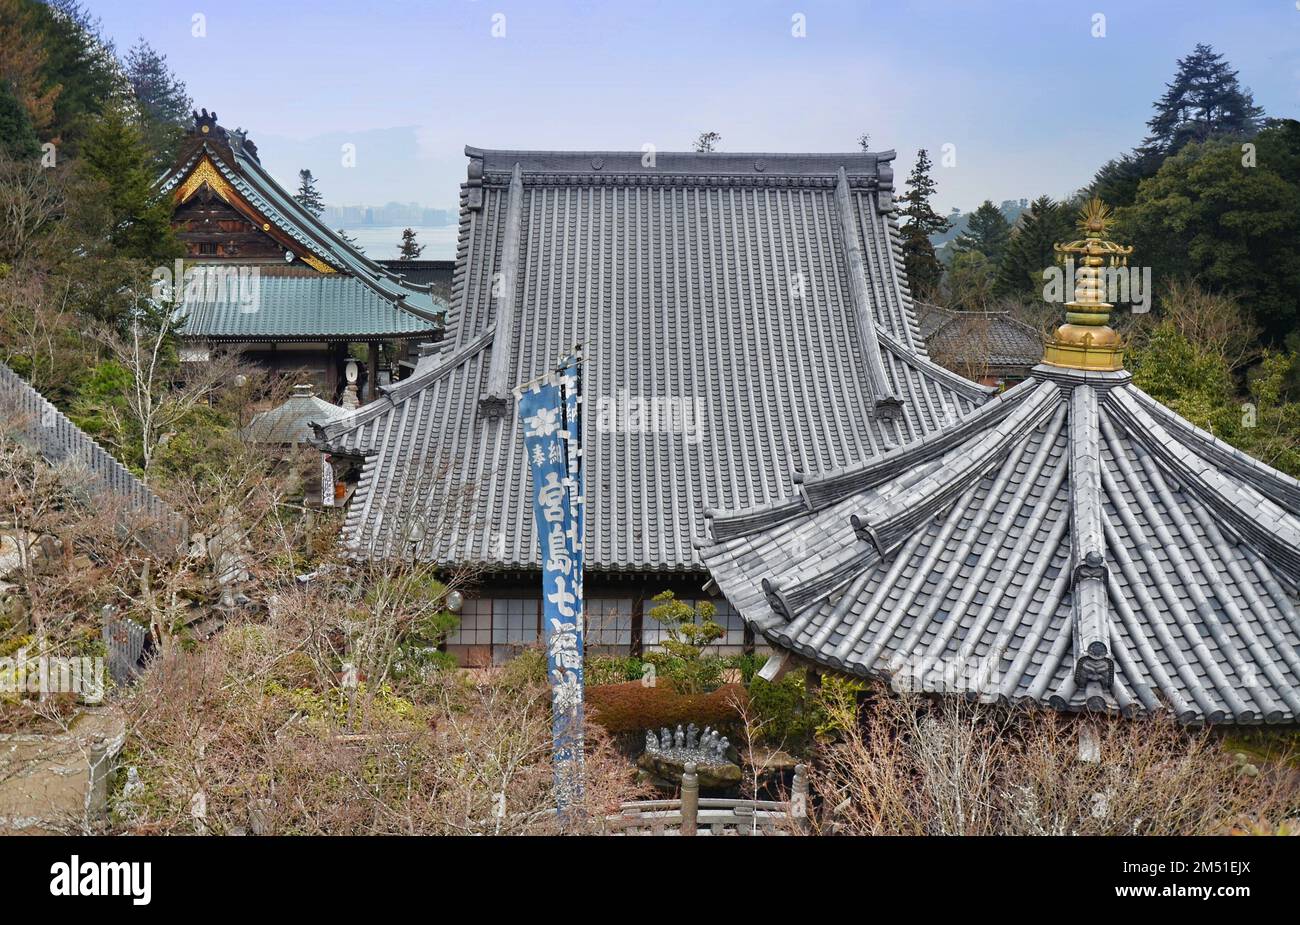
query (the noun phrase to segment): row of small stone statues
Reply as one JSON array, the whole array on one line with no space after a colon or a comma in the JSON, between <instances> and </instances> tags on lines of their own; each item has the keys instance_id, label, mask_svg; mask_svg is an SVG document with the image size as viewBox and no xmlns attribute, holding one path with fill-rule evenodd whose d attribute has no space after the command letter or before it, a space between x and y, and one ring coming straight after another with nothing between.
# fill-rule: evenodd
<instances>
[{"instance_id":1,"label":"row of small stone statues","mask_svg":"<svg viewBox=\"0 0 1300 925\"><path fill-rule=\"evenodd\" d=\"M702 735L696 724L691 723L684 729L680 723L673 732L665 725L657 737L653 730L646 730L646 751L652 754L674 750L699 751L710 760L725 761L730 744L728 739L717 731L706 725Z\"/></svg>"}]
</instances>

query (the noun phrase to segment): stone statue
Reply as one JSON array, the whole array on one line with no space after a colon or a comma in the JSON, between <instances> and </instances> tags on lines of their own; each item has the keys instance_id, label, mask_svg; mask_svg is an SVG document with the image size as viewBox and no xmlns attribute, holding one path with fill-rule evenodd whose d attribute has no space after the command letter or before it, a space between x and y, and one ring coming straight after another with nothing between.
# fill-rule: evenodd
<instances>
[{"instance_id":1,"label":"stone statue","mask_svg":"<svg viewBox=\"0 0 1300 925\"><path fill-rule=\"evenodd\" d=\"M652 754L659 752L659 744L654 732L648 729L645 734L645 752Z\"/></svg>"},{"instance_id":2,"label":"stone statue","mask_svg":"<svg viewBox=\"0 0 1300 925\"><path fill-rule=\"evenodd\" d=\"M667 750L672 748L672 735L667 726L661 727L660 740L661 749Z\"/></svg>"},{"instance_id":3,"label":"stone statue","mask_svg":"<svg viewBox=\"0 0 1300 925\"><path fill-rule=\"evenodd\" d=\"M699 743L699 729L693 722L688 725L686 733L686 747L693 750L697 748Z\"/></svg>"},{"instance_id":4,"label":"stone statue","mask_svg":"<svg viewBox=\"0 0 1300 925\"><path fill-rule=\"evenodd\" d=\"M685 743L685 734L682 725L678 724L674 734L674 747L679 749L684 747Z\"/></svg>"}]
</instances>

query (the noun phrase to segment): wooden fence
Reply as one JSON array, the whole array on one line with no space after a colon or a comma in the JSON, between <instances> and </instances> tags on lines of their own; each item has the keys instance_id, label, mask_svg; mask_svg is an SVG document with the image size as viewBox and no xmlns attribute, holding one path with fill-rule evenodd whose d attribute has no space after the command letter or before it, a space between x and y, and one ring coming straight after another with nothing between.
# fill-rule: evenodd
<instances>
[{"instance_id":1,"label":"wooden fence","mask_svg":"<svg viewBox=\"0 0 1300 925\"><path fill-rule=\"evenodd\" d=\"M614 835L713 835L802 835L808 831L808 784L805 766L796 767L790 799L786 801L741 800L700 797L696 765L686 764L680 799L639 801L622 804L619 813L606 818L607 825Z\"/></svg>"}]
</instances>

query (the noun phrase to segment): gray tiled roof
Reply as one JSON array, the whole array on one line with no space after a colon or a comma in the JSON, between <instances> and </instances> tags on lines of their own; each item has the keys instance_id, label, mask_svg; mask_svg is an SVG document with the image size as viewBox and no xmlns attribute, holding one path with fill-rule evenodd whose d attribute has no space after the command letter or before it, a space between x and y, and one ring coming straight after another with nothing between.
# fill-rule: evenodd
<instances>
[{"instance_id":1,"label":"gray tiled roof","mask_svg":"<svg viewBox=\"0 0 1300 925\"><path fill-rule=\"evenodd\" d=\"M979 351L981 359L995 371L1010 369L1026 369L1038 363L1043 358L1043 337L1037 330L1003 312L947 312L947 319L936 325L925 338L928 349L933 356L960 356L974 349Z\"/></svg>"},{"instance_id":2,"label":"gray tiled roof","mask_svg":"<svg viewBox=\"0 0 1300 925\"><path fill-rule=\"evenodd\" d=\"M706 508L795 503L795 472L820 473L921 437L975 409L991 392L930 363L917 336L892 209L892 154L657 154L651 165L640 152L513 152L470 149L451 309L443 348L377 401L320 431L331 449L367 456L346 522L343 542L357 554L416 555L427 560L531 568L537 565L522 443L508 389L541 374L577 342L586 349L587 560L595 570L699 570L692 542L704 536ZM673 400L679 410L701 409L698 429L670 428L651 433L617 412L631 399Z\"/></svg>"},{"instance_id":3,"label":"gray tiled roof","mask_svg":"<svg viewBox=\"0 0 1300 925\"><path fill-rule=\"evenodd\" d=\"M402 277L405 282L428 286L432 285L450 287L454 272L455 260L433 260L413 259L409 260L393 259L381 259L376 261L387 270Z\"/></svg>"},{"instance_id":4,"label":"gray tiled roof","mask_svg":"<svg viewBox=\"0 0 1300 925\"><path fill-rule=\"evenodd\" d=\"M93 495L115 496L129 511L157 522L178 539L183 539L187 530L184 520L109 453L6 365L0 362L0 414L18 440L40 454L49 464L68 476L71 482L83 489L93 490Z\"/></svg>"},{"instance_id":5,"label":"gray tiled roof","mask_svg":"<svg viewBox=\"0 0 1300 925\"><path fill-rule=\"evenodd\" d=\"M716 517L702 558L733 605L774 645L840 671L894 679L915 689L971 692L986 700L1032 700L1071 710L1151 711L1165 707L1187 722L1295 722L1300 715L1300 484L1195 428L1136 388L1127 373L1086 373L1043 365L1028 379L943 433L822 479L805 480L800 508L756 520L750 511Z\"/></svg>"},{"instance_id":6,"label":"gray tiled roof","mask_svg":"<svg viewBox=\"0 0 1300 925\"><path fill-rule=\"evenodd\" d=\"M342 418L347 415L347 410L315 396L309 384L294 386L293 394L279 406L256 415L242 431L243 438L251 442L273 444L306 444L314 441L314 433L311 426L312 422L324 423Z\"/></svg>"},{"instance_id":7,"label":"gray tiled roof","mask_svg":"<svg viewBox=\"0 0 1300 925\"><path fill-rule=\"evenodd\" d=\"M428 320L396 306L389 298L354 277L342 274L311 274L259 268L256 305L241 301L241 287L194 286L186 293L177 313L184 318L177 333L182 337L220 340L259 341L315 340L324 338L411 337L433 332L438 326Z\"/></svg>"},{"instance_id":8,"label":"gray tiled roof","mask_svg":"<svg viewBox=\"0 0 1300 925\"><path fill-rule=\"evenodd\" d=\"M919 334L932 357L968 357L975 348L981 356L971 358L985 361L993 372L1027 369L1040 362L1043 355L1043 336L1031 326L1014 318L1007 311L956 311L919 300L916 304Z\"/></svg>"}]
</instances>

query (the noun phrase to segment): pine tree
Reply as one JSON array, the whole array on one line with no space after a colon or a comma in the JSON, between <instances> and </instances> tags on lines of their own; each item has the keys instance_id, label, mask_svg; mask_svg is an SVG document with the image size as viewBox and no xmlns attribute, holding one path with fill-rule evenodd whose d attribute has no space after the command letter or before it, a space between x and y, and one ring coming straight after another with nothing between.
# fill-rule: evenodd
<instances>
[{"instance_id":1,"label":"pine tree","mask_svg":"<svg viewBox=\"0 0 1300 925\"><path fill-rule=\"evenodd\" d=\"M951 227L947 219L935 212L930 202L937 185L930 175L932 165L926 149L920 149L914 166L905 185L906 193L899 199L907 205L900 211L905 220L901 229L903 250L906 269L913 290L918 293L930 293L936 289L942 276L942 268L930 239L932 235L941 234ZM863 136L864 150L867 136Z\"/></svg>"},{"instance_id":2,"label":"pine tree","mask_svg":"<svg viewBox=\"0 0 1300 925\"><path fill-rule=\"evenodd\" d=\"M1064 207L1046 195L1035 200L1013 230L999 267L994 289L995 295L1033 295L1041 292L1043 271L1053 266L1055 259L1054 244L1062 243L1073 236L1071 223Z\"/></svg>"},{"instance_id":3,"label":"pine tree","mask_svg":"<svg viewBox=\"0 0 1300 925\"><path fill-rule=\"evenodd\" d=\"M162 165L169 165L173 162L177 145L188 123L192 105L185 84L174 75L167 66L166 57L157 52L142 37L127 54L124 64L127 79L145 118L144 134L146 143L154 153L156 162Z\"/></svg>"},{"instance_id":4,"label":"pine tree","mask_svg":"<svg viewBox=\"0 0 1300 925\"><path fill-rule=\"evenodd\" d=\"M860 147L861 151L865 152L869 151L870 134L864 133L859 136L857 140Z\"/></svg>"},{"instance_id":5,"label":"pine tree","mask_svg":"<svg viewBox=\"0 0 1300 925\"><path fill-rule=\"evenodd\" d=\"M100 186L103 203L109 212L108 239L122 256L144 259L159 259L176 255L178 251L170 226L171 204L167 198L156 195L153 185L153 173L134 110L123 104L108 108L93 125L83 144L80 165L85 176Z\"/></svg>"},{"instance_id":6,"label":"pine tree","mask_svg":"<svg viewBox=\"0 0 1300 925\"><path fill-rule=\"evenodd\" d=\"M51 0L46 3L21 3L34 12L33 22L45 52L45 61L42 71L47 87L56 87L58 91L53 103L53 120L48 129L36 124L40 138L59 142L61 156L76 154L80 139L90 132L97 116L113 106L128 90L112 42L102 35L100 22L77 0Z\"/></svg>"},{"instance_id":7,"label":"pine tree","mask_svg":"<svg viewBox=\"0 0 1300 925\"><path fill-rule=\"evenodd\" d=\"M699 153L704 153L715 152L723 137L718 132L707 131L700 134L694 143L693 150Z\"/></svg>"},{"instance_id":8,"label":"pine tree","mask_svg":"<svg viewBox=\"0 0 1300 925\"><path fill-rule=\"evenodd\" d=\"M12 91L8 82L0 78L0 151L17 160L35 159L40 153L41 149L30 119L26 110Z\"/></svg>"},{"instance_id":9,"label":"pine tree","mask_svg":"<svg viewBox=\"0 0 1300 925\"><path fill-rule=\"evenodd\" d=\"M300 185L293 198L315 217L319 218L324 210L324 202L315 185L316 181L310 169L303 169L299 171Z\"/></svg>"},{"instance_id":10,"label":"pine tree","mask_svg":"<svg viewBox=\"0 0 1300 925\"><path fill-rule=\"evenodd\" d=\"M1252 136L1259 130L1263 109L1255 105L1250 90L1241 88L1235 71L1209 44L1199 43L1190 54L1177 62L1177 71L1162 97L1155 104L1156 113L1148 123L1151 133L1140 151L1165 157L1174 154L1190 141L1203 141L1215 137L1243 138Z\"/></svg>"},{"instance_id":11,"label":"pine tree","mask_svg":"<svg viewBox=\"0 0 1300 925\"><path fill-rule=\"evenodd\" d=\"M399 255L401 260L410 260L417 259L424 249L423 245L417 243L415 230L408 227L403 230L401 243L399 247Z\"/></svg>"},{"instance_id":12,"label":"pine tree","mask_svg":"<svg viewBox=\"0 0 1300 925\"><path fill-rule=\"evenodd\" d=\"M985 200L975 212L971 214L965 231L954 240L953 244L955 253L960 254L974 251L982 254L994 265L1000 263L1005 252L1010 235L1010 226L1000 209L989 200Z\"/></svg>"}]
</instances>

